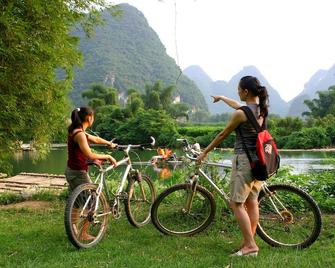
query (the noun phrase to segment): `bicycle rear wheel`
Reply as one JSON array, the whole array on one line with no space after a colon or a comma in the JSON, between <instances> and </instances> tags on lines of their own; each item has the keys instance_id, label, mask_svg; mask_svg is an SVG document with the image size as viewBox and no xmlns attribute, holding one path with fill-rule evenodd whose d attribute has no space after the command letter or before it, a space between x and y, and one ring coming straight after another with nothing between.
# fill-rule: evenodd
<instances>
[{"instance_id":1,"label":"bicycle rear wheel","mask_svg":"<svg viewBox=\"0 0 335 268\"><path fill-rule=\"evenodd\" d=\"M180 236L188 236L193 235L202 231L213 221L216 209L216 205L212 194L202 186L198 185L193 193L191 184L179 184L171 187L162 192L155 201L151 211L152 221L155 227L164 234ZM192 200L188 208L188 200Z\"/></svg>"},{"instance_id":2,"label":"bicycle rear wheel","mask_svg":"<svg viewBox=\"0 0 335 268\"><path fill-rule=\"evenodd\" d=\"M259 196L260 218L257 229L257 233L264 241L273 246L280 247L290 247L300 249L310 246L318 237L320 233L322 224L321 213L319 208L315 201L304 191L296 187L289 185L279 184L281 185L274 185L266 186L271 193L269 194L262 190Z\"/></svg>"},{"instance_id":3,"label":"bicycle rear wheel","mask_svg":"<svg viewBox=\"0 0 335 268\"><path fill-rule=\"evenodd\" d=\"M143 174L135 178L133 176L129 181L127 191L128 196L125 202L125 210L128 220L133 226L137 227L141 227L150 222L151 216L151 207L156 197L156 193L155 188L150 178Z\"/></svg>"},{"instance_id":4,"label":"bicycle rear wheel","mask_svg":"<svg viewBox=\"0 0 335 268\"><path fill-rule=\"evenodd\" d=\"M106 232L108 224L108 216L110 211L109 206L104 194L102 192L98 199L96 191L98 185L89 183L78 186L72 193L71 193L66 203L64 219L66 233L71 243L77 248L89 248L94 246L100 242ZM96 205L97 209L95 210Z\"/></svg>"}]
</instances>

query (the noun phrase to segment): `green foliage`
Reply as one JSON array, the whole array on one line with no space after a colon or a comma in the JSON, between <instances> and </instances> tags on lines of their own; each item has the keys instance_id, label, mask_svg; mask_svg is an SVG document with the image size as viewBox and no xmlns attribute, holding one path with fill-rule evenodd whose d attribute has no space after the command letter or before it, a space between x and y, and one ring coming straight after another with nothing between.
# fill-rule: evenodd
<instances>
[{"instance_id":1,"label":"green foliage","mask_svg":"<svg viewBox=\"0 0 335 268\"><path fill-rule=\"evenodd\" d=\"M272 183L286 183L298 186L299 187L309 193L315 200L319 206L322 211L326 212L335 213L335 181L334 179L335 175L335 171L314 172L306 174L291 174L289 169L281 168L276 176L271 178L270 181Z\"/></svg>"},{"instance_id":2,"label":"green foliage","mask_svg":"<svg viewBox=\"0 0 335 268\"><path fill-rule=\"evenodd\" d=\"M304 103L306 104L310 111L308 112L304 112L303 115L307 115L308 117L319 118L325 117L327 115L334 115L335 113L335 86L328 87L328 91L319 91L317 92L318 96L318 98L311 100L305 100Z\"/></svg>"},{"instance_id":3,"label":"green foliage","mask_svg":"<svg viewBox=\"0 0 335 268\"><path fill-rule=\"evenodd\" d=\"M184 126L180 126L178 127L178 131L181 137L189 139L190 142L198 142L201 146L202 147L206 147L215 137L218 134L224 129L224 126L220 125L188 125ZM231 148L234 146L235 138L235 134L233 133L227 137L219 146L219 147L224 148Z\"/></svg>"},{"instance_id":4,"label":"green foliage","mask_svg":"<svg viewBox=\"0 0 335 268\"><path fill-rule=\"evenodd\" d=\"M185 103L177 103L175 104L170 106L168 110L168 112L172 117L173 118L178 119L176 118L185 117L187 119L189 118L188 113L189 109L189 105Z\"/></svg>"},{"instance_id":5,"label":"green foliage","mask_svg":"<svg viewBox=\"0 0 335 268\"><path fill-rule=\"evenodd\" d=\"M82 96L85 98L89 99L88 105L95 109L102 106L109 105L114 105L118 104L118 93L116 89L110 87L106 87L100 84L93 84L90 89L87 90L82 92Z\"/></svg>"},{"instance_id":6,"label":"green foliage","mask_svg":"<svg viewBox=\"0 0 335 268\"><path fill-rule=\"evenodd\" d=\"M317 148L321 148L326 146L330 144L330 139L327 133L326 129L319 127L314 127L310 128L305 128L298 132L294 132L290 135L287 137L287 141L283 148L286 148L306 149Z\"/></svg>"},{"instance_id":7,"label":"green foliage","mask_svg":"<svg viewBox=\"0 0 335 268\"><path fill-rule=\"evenodd\" d=\"M127 107L131 112L134 116L138 110L139 111L142 108L144 108L144 103L141 97L141 96L138 91L134 90L130 91L128 91Z\"/></svg>"},{"instance_id":8,"label":"green foliage","mask_svg":"<svg viewBox=\"0 0 335 268\"><path fill-rule=\"evenodd\" d=\"M210 117L210 113L208 111L204 110L197 110L199 111L196 111L191 115L190 119L192 122L201 123L208 122Z\"/></svg>"},{"instance_id":9,"label":"green foliage","mask_svg":"<svg viewBox=\"0 0 335 268\"><path fill-rule=\"evenodd\" d=\"M334 146L335 144L335 116L330 114L326 116L321 118L310 117L305 121L299 118L288 117L284 118L272 118L268 120L268 126L269 130L272 135L276 140L277 145L279 148L302 149L320 148Z\"/></svg>"},{"instance_id":10,"label":"green foliage","mask_svg":"<svg viewBox=\"0 0 335 268\"><path fill-rule=\"evenodd\" d=\"M274 136L279 136L281 137L290 135L293 132L299 132L302 128L304 123L301 118L295 117L286 117L284 118L275 118L269 119L267 123L269 129Z\"/></svg>"},{"instance_id":11,"label":"green foliage","mask_svg":"<svg viewBox=\"0 0 335 268\"><path fill-rule=\"evenodd\" d=\"M150 141L149 137L151 136L155 137L158 145L167 145L176 138L177 134L175 123L170 117L164 110L140 110L136 115L136 117L131 118L125 123L120 126L117 130L117 134L118 142L123 143L146 143Z\"/></svg>"},{"instance_id":12,"label":"green foliage","mask_svg":"<svg viewBox=\"0 0 335 268\"><path fill-rule=\"evenodd\" d=\"M0 116L0 170L4 171L6 164L6 159L16 147L18 141L28 142L33 141L35 147L55 139L55 135L59 135L59 129L65 129L66 119L69 109L67 96L70 88L73 75L73 67L81 64L81 55L77 48L78 38L69 35L69 29L80 22L88 33L92 31L93 25L99 22L100 13L96 11L97 7L108 7L107 1L99 0L81 0L77 1L63 0L56 0L51 3L43 0L29 1L12 0L14 1L2 1L0 7L0 60L0 105L2 109ZM56 70L63 74L61 78L56 76ZM89 17L83 11L91 12Z\"/></svg>"},{"instance_id":13,"label":"green foliage","mask_svg":"<svg viewBox=\"0 0 335 268\"><path fill-rule=\"evenodd\" d=\"M0 196L0 205L5 205L20 202L24 200L24 198L20 195L16 193L6 192L8 193L1 193Z\"/></svg>"},{"instance_id":14,"label":"green foliage","mask_svg":"<svg viewBox=\"0 0 335 268\"><path fill-rule=\"evenodd\" d=\"M145 93L142 97L144 104L146 109L151 109L158 110L163 109L167 112L172 105L173 99L174 86L170 86L163 88L162 81L158 81L152 85L148 84L146 86Z\"/></svg>"}]
</instances>

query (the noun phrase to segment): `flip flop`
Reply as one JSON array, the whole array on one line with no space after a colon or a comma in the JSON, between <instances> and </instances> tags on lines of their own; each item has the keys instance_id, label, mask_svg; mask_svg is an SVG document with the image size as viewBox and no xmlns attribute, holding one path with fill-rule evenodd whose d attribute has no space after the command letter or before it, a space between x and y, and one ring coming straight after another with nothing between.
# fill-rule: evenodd
<instances>
[{"instance_id":1,"label":"flip flop","mask_svg":"<svg viewBox=\"0 0 335 268\"><path fill-rule=\"evenodd\" d=\"M85 241L91 241L95 239L95 237L88 234L84 236L82 236L81 235L80 240Z\"/></svg>"},{"instance_id":2,"label":"flip flop","mask_svg":"<svg viewBox=\"0 0 335 268\"><path fill-rule=\"evenodd\" d=\"M252 251L247 253L243 253L243 251L242 250L238 250L238 251L230 255L230 257L257 257L258 253L258 251Z\"/></svg>"}]
</instances>

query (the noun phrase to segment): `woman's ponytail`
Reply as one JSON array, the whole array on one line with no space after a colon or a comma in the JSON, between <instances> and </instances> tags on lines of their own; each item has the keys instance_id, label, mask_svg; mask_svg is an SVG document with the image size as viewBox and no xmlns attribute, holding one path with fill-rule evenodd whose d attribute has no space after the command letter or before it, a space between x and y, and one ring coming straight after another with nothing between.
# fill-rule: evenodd
<instances>
[{"instance_id":1,"label":"woman's ponytail","mask_svg":"<svg viewBox=\"0 0 335 268\"><path fill-rule=\"evenodd\" d=\"M260 115L265 118L266 117L268 116L268 109L269 103L268 92L265 86L259 86L258 89L259 104L260 110Z\"/></svg>"}]
</instances>

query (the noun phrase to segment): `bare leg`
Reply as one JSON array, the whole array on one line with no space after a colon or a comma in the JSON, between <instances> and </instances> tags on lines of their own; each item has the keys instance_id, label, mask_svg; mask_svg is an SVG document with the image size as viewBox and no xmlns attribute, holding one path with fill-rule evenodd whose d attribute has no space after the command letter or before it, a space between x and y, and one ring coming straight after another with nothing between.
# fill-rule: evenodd
<instances>
[{"instance_id":1,"label":"bare leg","mask_svg":"<svg viewBox=\"0 0 335 268\"><path fill-rule=\"evenodd\" d=\"M81 234L79 239L88 241L90 240L94 240L95 237L89 234L88 235L88 231L90 224L89 220L85 219L82 227Z\"/></svg>"},{"instance_id":2,"label":"bare leg","mask_svg":"<svg viewBox=\"0 0 335 268\"><path fill-rule=\"evenodd\" d=\"M251 228L251 221L243 203L239 203L231 201L231 206L233 210L234 214L239 225L242 233L243 239L242 246L241 251L242 249L243 254L248 254L246 253L258 251L258 247L255 242L254 237L254 235Z\"/></svg>"},{"instance_id":3,"label":"bare leg","mask_svg":"<svg viewBox=\"0 0 335 268\"><path fill-rule=\"evenodd\" d=\"M258 200L256 199L252 199L248 198L245 203L246 210L250 219L251 229L253 236L255 235L257 226L259 221L259 211Z\"/></svg>"},{"instance_id":4,"label":"bare leg","mask_svg":"<svg viewBox=\"0 0 335 268\"><path fill-rule=\"evenodd\" d=\"M88 230L90 225L90 222L86 219L83 220L83 223L80 231L78 231L77 224L79 223L80 219L80 210L76 208L73 208L71 216L72 226L74 227L72 227L77 237L79 234L79 239L82 240L93 240L95 237L88 234Z\"/></svg>"}]
</instances>

